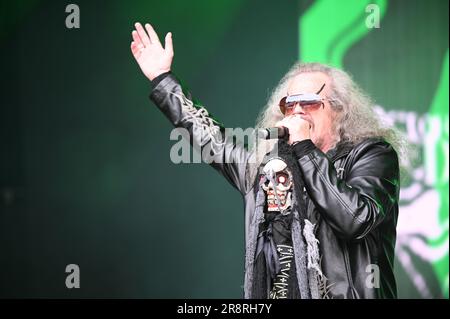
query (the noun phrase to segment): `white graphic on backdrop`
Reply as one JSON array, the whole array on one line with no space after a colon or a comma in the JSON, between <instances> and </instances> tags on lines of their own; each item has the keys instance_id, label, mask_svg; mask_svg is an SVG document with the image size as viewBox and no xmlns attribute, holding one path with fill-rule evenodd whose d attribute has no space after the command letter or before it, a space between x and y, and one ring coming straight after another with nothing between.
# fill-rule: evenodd
<instances>
[{"instance_id":1,"label":"white graphic on backdrop","mask_svg":"<svg viewBox=\"0 0 450 319\"><path fill-rule=\"evenodd\" d=\"M448 235L449 225L448 212L445 220L440 221L439 211L441 203L441 197L435 185L448 183L448 118L444 119L405 111L386 111L378 106L376 110L383 120L387 121L403 130L406 134L409 142L417 151L406 164L409 183L402 186L400 194L400 209L397 230L397 236L396 253L398 260L423 298L432 298L433 294L424 277L416 268L412 259L412 254L427 263L433 264L448 256L449 250L449 239ZM447 168L438 175L436 153L437 148L444 156L444 164ZM448 289L448 273L442 290Z\"/></svg>"}]
</instances>

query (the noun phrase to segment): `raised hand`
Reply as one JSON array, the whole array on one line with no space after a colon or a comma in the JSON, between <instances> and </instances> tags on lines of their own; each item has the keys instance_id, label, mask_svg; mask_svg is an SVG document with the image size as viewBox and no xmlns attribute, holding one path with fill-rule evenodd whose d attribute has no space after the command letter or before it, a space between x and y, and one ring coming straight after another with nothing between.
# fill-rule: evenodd
<instances>
[{"instance_id":1,"label":"raised hand","mask_svg":"<svg viewBox=\"0 0 450 319\"><path fill-rule=\"evenodd\" d=\"M134 57L146 77L151 80L163 73L170 71L174 52L173 53L172 35L169 31L165 38L165 48L163 48L156 33L150 24L145 24L145 31L141 23L136 23L135 26L136 30L132 31L133 40L131 43L131 50Z\"/></svg>"}]
</instances>

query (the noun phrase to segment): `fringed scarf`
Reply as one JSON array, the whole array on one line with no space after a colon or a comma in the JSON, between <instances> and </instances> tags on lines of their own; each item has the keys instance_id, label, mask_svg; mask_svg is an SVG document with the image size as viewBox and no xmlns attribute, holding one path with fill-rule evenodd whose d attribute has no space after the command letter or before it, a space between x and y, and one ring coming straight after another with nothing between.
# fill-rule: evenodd
<instances>
[{"instance_id":1,"label":"fringed scarf","mask_svg":"<svg viewBox=\"0 0 450 319\"><path fill-rule=\"evenodd\" d=\"M278 145L278 157L287 164L287 168L292 174L293 179L291 207L280 213L267 211L267 198L262 186L269 180L274 180L270 174L260 174L256 192L256 201L255 210L251 224L246 250L246 270L244 288L245 298L260 299L272 298L317 299L325 297L323 289L326 279L322 273L319 262L320 258L319 254L318 241L314 234L314 225L307 218L305 200L303 194L304 186L297 160L292 153L291 148L285 141L280 141Z\"/></svg>"}]
</instances>

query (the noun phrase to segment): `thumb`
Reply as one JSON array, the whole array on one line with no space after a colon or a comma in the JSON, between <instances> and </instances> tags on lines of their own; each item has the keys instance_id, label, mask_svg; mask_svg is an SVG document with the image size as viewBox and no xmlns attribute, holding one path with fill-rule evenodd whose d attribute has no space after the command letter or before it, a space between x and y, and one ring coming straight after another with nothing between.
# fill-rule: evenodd
<instances>
[{"instance_id":1,"label":"thumb","mask_svg":"<svg viewBox=\"0 0 450 319\"><path fill-rule=\"evenodd\" d=\"M281 120L279 121L273 126L278 127L283 127L285 123L283 122L285 121Z\"/></svg>"},{"instance_id":2,"label":"thumb","mask_svg":"<svg viewBox=\"0 0 450 319\"><path fill-rule=\"evenodd\" d=\"M170 31L165 37L165 50L169 55L173 56L174 53L173 50L172 34Z\"/></svg>"}]
</instances>

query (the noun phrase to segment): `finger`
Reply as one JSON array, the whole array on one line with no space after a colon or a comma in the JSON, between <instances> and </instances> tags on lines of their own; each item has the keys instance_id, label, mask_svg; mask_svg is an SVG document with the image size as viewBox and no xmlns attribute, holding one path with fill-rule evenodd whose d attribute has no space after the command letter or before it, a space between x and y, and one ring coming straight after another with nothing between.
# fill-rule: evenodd
<instances>
[{"instance_id":1,"label":"finger","mask_svg":"<svg viewBox=\"0 0 450 319\"><path fill-rule=\"evenodd\" d=\"M133 41L138 49L141 50L145 47L141 41L141 40L137 32L138 31L133 31L132 34L134 41Z\"/></svg>"},{"instance_id":2,"label":"finger","mask_svg":"<svg viewBox=\"0 0 450 319\"><path fill-rule=\"evenodd\" d=\"M151 42L147 34L144 29L140 23L136 23L135 26L139 36L144 46L148 46L152 43Z\"/></svg>"},{"instance_id":3,"label":"finger","mask_svg":"<svg viewBox=\"0 0 450 319\"><path fill-rule=\"evenodd\" d=\"M139 58L141 50L140 51L139 45L135 42L133 41L131 44L131 50L133 54L136 59Z\"/></svg>"},{"instance_id":4,"label":"finger","mask_svg":"<svg viewBox=\"0 0 450 319\"><path fill-rule=\"evenodd\" d=\"M300 114L301 123L305 123L305 122L309 124L310 124L310 120L306 118L301 115Z\"/></svg>"},{"instance_id":5,"label":"finger","mask_svg":"<svg viewBox=\"0 0 450 319\"><path fill-rule=\"evenodd\" d=\"M153 44L157 44L161 45L157 34L153 28L148 22L146 25L145 23L145 29L146 29L152 43Z\"/></svg>"},{"instance_id":6,"label":"finger","mask_svg":"<svg viewBox=\"0 0 450 319\"><path fill-rule=\"evenodd\" d=\"M173 50L172 33L170 32L166 34L165 41L165 50L169 55L173 56L174 53Z\"/></svg>"},{"instance_id":7,"label":"finger","mask_svg":"<svg viewBox=\"0 0 450 319\"><path fill-rule=\"evenodd\" d=\"M275 127L283 127L285 125L285 121L283 120L279 121L275 124Z\"/></svg>"},{"instance_id":8,"label":"finger","mask_svg":"<svg viewBox=\"0 0 450 319\"><path fill-rule=\"evenodd\" d=\"M135 30L133 30L132 35L133 40L137 45L141 45L141 44L143 45L140 37L139 36L137 31Z\"/></svg>"}]
</instances>

